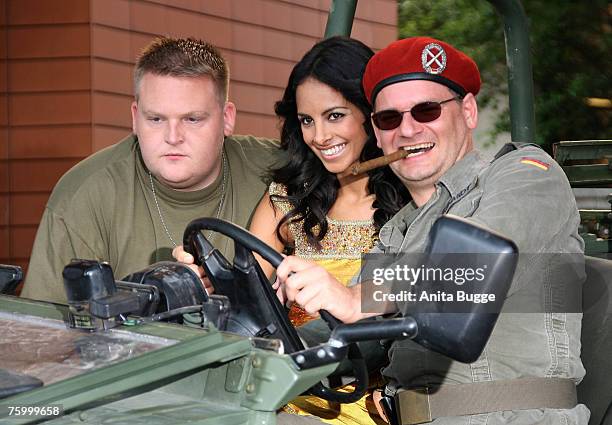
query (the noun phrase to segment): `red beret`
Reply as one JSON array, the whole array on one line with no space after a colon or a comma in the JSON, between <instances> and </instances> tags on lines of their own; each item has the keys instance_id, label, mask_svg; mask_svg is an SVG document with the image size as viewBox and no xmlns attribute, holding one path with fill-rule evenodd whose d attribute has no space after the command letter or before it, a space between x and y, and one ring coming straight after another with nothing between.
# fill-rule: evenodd
<instances>
[{"instance_id":1,"label":"red beret","mask_svg":"<svg viewBox=\"0 0 612 425\"><path fill-rule=\"evenodd\" d=\"M476 95L479 91L481 83L479 70L476 64L471 58L447 43L428 37L413 37L396 41L375 54L368 62L362 82L365 93L369 101L373 106L377 94L387 85L410 80L428 80L440 83L450 88L462 96L468 93Z\"/></svg>"}]
</instances>

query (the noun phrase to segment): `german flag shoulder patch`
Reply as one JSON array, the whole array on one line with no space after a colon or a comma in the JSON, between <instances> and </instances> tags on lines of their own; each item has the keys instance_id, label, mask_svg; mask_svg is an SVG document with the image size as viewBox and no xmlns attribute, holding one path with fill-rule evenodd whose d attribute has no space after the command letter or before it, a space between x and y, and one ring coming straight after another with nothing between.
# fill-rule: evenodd
<instances>
[{"instance_id":1,"label":"german flag shoulder patch","mask_svg":"<svg viewBox=\"0 0 612 425\"><path fill-rule=\"evenodd\" d=\"M550 168L550 164L547 163L534 158L528 157L522 157L520 161L521 163L535 166L541 169L546 171Z\"/></svg>"}]
</instances>

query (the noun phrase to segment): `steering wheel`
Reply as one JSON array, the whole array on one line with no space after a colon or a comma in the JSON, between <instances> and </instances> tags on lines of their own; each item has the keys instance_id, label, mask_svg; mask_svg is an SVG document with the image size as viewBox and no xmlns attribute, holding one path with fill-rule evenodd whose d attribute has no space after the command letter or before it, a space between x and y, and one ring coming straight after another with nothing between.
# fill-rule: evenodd
<instances>
[{"instance_id":1,"label":"steering wheel","mask_svg":"<svg viewBox=\"0 0 612 425\"><path fill-rule=\"evenodd\" d=\"M244 229L224 220L213 218L201 218L192 221L185 229L183 241L184 249L194 256L196 264L203 266L215 289L215 294L227 296L230 300L231 310L227 331L238 333L247 336L270 337L282 339L286 353L292 353L305 349L295 329L290 322L285 309L278 299L268 280L255 259L253 252L257 253L276 269L284 258L272 248ZM332 402L349 403L358 400L365 394L368 383L368 375L365 361L357 345L353 343L348 346L348 357L351 362L355 379L355 390L349 393L336 391L319 383L309 389L310 393ZM235 251L234 264L230 264L217 249L213 247L201 232L203 230L213 230L234 240ZM319 313L332 330L341 322L324 309Z\"/></svg>"}]
</instances>

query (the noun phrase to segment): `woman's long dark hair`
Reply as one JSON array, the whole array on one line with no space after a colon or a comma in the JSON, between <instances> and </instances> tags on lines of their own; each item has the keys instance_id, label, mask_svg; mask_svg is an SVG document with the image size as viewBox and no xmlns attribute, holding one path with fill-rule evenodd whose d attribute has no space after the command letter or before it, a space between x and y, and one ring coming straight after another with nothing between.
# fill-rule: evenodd
<instances>
[{"instance_id":1,"label":"woman's long dark hair","mask_svg":"<svg viewBox=\"0 0 612 425\"><path fill-rule=\"evenodd\" d=\"M283 218L277 227L276 232L280 240L287 244L279 230L283 225L291 221L303 221L303 228L309 243L318 248L328 229L326 216L336 199L339 185L336 175L327 171L321 161L304 142L297 114L296 89L306 78L313 78L340 92L346 100L356 106L363 114L365 118L363 125L368 138L360 156L362 162L382 155L382 151L376 146L376 141L370 118L371 108L363 92L361 81L367 62L373 54L371 49L359 41L344 37L332 37L318 43L294 66L282 99L275 104L275 112L282 121L281 140L281 149L288 151L289 162L284 166L272 171L271 180L287 186L287 197L277 197L290 203L294 207ZM369 172L368 192L375 195L373 206L375 208L374 219L376 231L410 200L410 195L404 186L388 167L382 167Z\"/></svg>"}]
</instances>

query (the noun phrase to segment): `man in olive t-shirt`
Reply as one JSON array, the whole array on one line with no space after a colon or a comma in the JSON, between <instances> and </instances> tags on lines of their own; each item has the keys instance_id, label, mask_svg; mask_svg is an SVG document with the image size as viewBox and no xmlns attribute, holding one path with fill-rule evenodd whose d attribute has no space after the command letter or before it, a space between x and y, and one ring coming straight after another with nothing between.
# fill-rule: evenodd
<instances>
[{"instance_id":1,"label":"man in olive t-shirt","mask_svg":"<svg viewBox=\"0 0 612 425\"><path fill-rule=\"evenodd\" d=\"M95 259L109 262L118 279L157 261L170 260L172 248L181 243L184 228L191 220L201 217L219 217L246 227L252 211L266 188L260 177L281 156L277 144L271 140L232 136L236 112L235 105L227 100L229 77L227 64L216 49L208 43L191 39L159 38L145 49L135 68L135 99L131 107L134 134L119 143L97 153L78 164L61 178L50 197L37 233L22 296L30 298L64 303L66 299L63 288L62 269L72 258ZM231 261L234 246L227 239L213 234L211 240Z\"/></svg>"}]
</instances>

